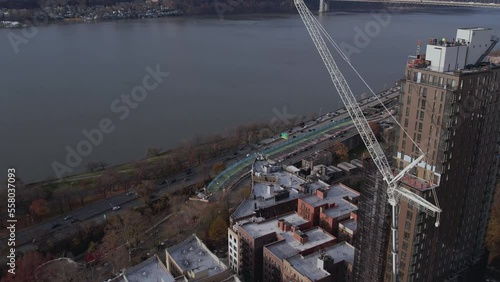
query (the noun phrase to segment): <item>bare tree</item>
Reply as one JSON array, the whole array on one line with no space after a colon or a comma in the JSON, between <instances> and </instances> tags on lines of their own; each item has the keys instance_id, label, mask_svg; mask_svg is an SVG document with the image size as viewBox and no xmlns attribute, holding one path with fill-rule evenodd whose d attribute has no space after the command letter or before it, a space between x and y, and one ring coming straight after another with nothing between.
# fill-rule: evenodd
<instances>
[{"instance_id":1,"label":"bare tree","mask_svg":"<svg viewBox=\"0 0 500 282\"><path fill-rule=\"evenodd\" d=\"M87 171L92 172L96 171L99 167L99 163L94 161L90 161L92 162L88 162L86 166L87 170Z\"/></svg>"},{"instance_id":2,"label":"bare tree","mask_svg":"<svg viewBox=\"0 0 500 282\"><path fill-rule=\"evenodd\" d=\"M128 261L130 264L133 250L138 247L139 243L144 231L144 221L140 213L137 212L132 209L128 209L122 213L110 218L105 233L103 240L102 248L105 253L112 253L111 258L112 259L117 256L115 252L123 245L128 252ZM120 268L121 265L117 265L113 272Z\"/></svg>"},{"instance_id":3,"label":"bare tree","mask_svg":"<svg viewBox=\"0 0 500 282\"><path fill-rule=\"evenodd\" d=\"M151 157L160 156L161 154L161 149L159 148L149 147L147 150L147 154L145 155L149 158Z\"/></svg>"},{"instance_id":4,"label":"bare tree","mask_svg":"<svg viewBox=\"0 0 500 282\"><path fill-rule=\"evenodd\" d=\"M150 198L154 193L156 189L156 186L154 182L150 180L148 181L143 181L135 187L138 194L144 203L146 204L148 203Z\"/></svg>"}]
</instances>

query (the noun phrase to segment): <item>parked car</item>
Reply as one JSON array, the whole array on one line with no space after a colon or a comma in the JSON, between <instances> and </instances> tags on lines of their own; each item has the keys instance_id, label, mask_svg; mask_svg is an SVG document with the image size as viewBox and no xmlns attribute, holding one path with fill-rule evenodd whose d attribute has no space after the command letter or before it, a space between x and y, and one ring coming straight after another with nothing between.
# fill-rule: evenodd
<instances>
[{"instance_id":1,"label":"parked car","mask_svg":"<svg viewBox=\"0 0 500 282\"><path fill-rule=\"evenodd\" d=\"M112 209L114 211L116 211L120 209L120 206L113 206Z\"/></svg>"}]
</instances>

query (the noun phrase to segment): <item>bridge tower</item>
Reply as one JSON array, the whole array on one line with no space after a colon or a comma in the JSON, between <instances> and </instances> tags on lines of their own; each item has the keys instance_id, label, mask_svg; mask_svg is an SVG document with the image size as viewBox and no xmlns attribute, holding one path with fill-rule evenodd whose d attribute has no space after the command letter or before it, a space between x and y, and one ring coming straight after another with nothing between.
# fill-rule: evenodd
<instances>
[{"instance_id":1,"label":"bridge tower","mask_svg":"<svg viewBox=\"0 0 500 282\"><path fill-rule=\"evenodd\" d=\"M325 13L329 11L329 0L320 0L319 7L319 13Z\"/></svg>"}]
</instances>

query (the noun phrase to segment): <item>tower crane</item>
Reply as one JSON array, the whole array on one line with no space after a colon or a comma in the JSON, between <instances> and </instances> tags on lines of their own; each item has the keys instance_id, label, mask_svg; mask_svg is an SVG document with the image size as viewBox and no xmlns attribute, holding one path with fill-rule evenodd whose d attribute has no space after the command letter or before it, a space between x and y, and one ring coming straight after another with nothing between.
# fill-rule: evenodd
<instances>
[{"instance_id":1,"label":"tower crane","mask_svg":"<svg viewBox=\"0 0 500 282\"><path fill-rule=\"evenodd\" d=\"M372 159L382 176L387 185L387 192L388 202L391 206L391 245L393 281L398 282L398 245L397 236L398 232L397 213L397 208L399 200L403 200L416 207L421 211L426 213L431 216L437 215L435 225L439 227L439 217L441 212L434 189L433 192L437 206L431 203L423 198L400 185L400 182L407 172L421 162L425 156L425 153L414 160L405 168L395 175L392 170L380 144L379 144L346 80L341 72L329 50L320 32L325 30L315 18L302 0L294 0L294 4L300 15L302 20L322 59L329 73L330 77L344 104ZM348 58L339 51L340 55L345 59Z\"/></svg>"}]
</instances>

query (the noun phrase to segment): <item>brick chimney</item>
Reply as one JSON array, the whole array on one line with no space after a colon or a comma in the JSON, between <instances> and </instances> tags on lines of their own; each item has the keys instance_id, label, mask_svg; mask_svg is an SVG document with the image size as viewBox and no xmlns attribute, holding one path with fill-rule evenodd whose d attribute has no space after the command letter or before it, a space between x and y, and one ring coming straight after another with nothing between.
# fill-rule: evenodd
<instances>
[{"instance_id":1,"label":"brick chimney","mask_svg":"<svg viewBox=\"0 0 500 282\"><path fill-rule=\"evenodd\" d=\"M278 222L278 226L281 231L284 231L285 222L284 219L279 219Z\"/></svg>"},{"instance_id":2,"label":"brick chimney","mask_svg":"<svg viewBox=\"0 0 500 282\"><path fill-rule=\"evenodd\" d=\"M308 238L307 234L306 234L299 230L297 230L293 232L294 239L295 239L301 243L302 244L304 244L308 242Z\"/></svg>"},{"instance_id":3,"label":"brick chimney","mask_svg":"<svg viewBox=\"0 0 500 282\"><path fill-rule=\"evenodd\" d=\"M322 199L324 199L327 195L327 191L321 188L319 189L317 189L316 192L316 196L317 196Z\"/></svg>"}]
</instances>

